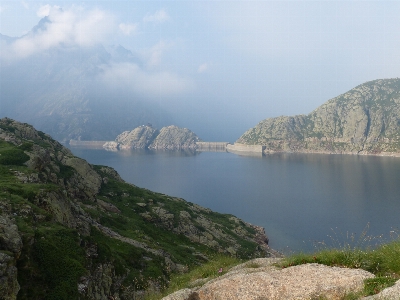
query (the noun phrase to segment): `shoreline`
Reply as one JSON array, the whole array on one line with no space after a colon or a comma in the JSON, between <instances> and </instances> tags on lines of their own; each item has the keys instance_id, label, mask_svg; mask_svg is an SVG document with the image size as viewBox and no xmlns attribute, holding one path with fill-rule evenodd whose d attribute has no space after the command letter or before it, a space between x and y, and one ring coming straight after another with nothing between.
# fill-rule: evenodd
<instances>
[{"instance_id":1,"label":"shoreline","mask_svg":"<svg viewBox=\"0 0 400 300\"><path fill-rule=\"evenodd\" d=\"M275 154L304 154L347 155L372 156L383 157L400 157L400 152L382 152L378 153L360 152L338 152L310 150L304 151L273 151L266 149L266 146L260 145L251 145L236 143L232 144L224 142L225 148L224 150L219 144L218 147L199 147L195 149L190 148L190 150L194 150L200 152L213 152L213 150L216 152L227 152L232 153L237 155L248 156L263 156ZM81 147L91 149L101 149L108 150L103 147L108 141L85 141L73 140L71 139L68 143L69 146L76 147ZM125 150L133 150L131 149L121 148L116 151ZM219 143L217 142L202 142L205 143ZM186 150L182 148L181 150Z\"/></svg>"}]
</instances>

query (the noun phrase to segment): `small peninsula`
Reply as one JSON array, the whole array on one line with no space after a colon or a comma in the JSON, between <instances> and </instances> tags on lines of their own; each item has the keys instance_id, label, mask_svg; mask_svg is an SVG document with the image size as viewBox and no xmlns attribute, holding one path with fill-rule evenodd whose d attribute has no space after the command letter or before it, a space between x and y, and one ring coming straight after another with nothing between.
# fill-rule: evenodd
<instances>
[{"instance_id":1,"label":"small peninsula","mask_svg":"<svg viewBox=\"0 0 400 300\"><path fill-rule=\"evenodd\" d=\"M354 154L392 156L400 156L400 78L393 79L380 79L364 83L347 92L328 101L307 115L283 116L266 119L244 133L237 141L238 145L262 145L264 153L288 152L311 153Z\"/></svg>"}]
</instances>

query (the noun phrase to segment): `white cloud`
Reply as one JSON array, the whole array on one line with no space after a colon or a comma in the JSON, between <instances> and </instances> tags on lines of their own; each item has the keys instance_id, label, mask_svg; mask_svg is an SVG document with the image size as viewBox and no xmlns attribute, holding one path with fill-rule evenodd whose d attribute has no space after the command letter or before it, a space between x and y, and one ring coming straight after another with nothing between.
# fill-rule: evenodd
<instances>
[{"instance_id":1,"label":"white cloud","mask_svg":"<svg viewBox=\"0 0 400 300\"><path fill-rule=\"evenodd\" d=\"M103 72L100 78L105 85L111 88L130 90L135 93L150 97L169 96L175 96L191 90L195 86L191 80L179 77L179 76L169 72L147 72L141 69L137 65L130 63L120 63L118 64L108 65L103 67Z\"/></svg>"},{"instance_id":2,"label":"white cloud","mask_svg":"<svg viewBox=\"0 0 400 300\"><path fill-rule=\"evenodd\" d=\"M163 9L157 11L153 14L152 15L148 14L143 18L143 20L145 23L150 22L156 23L156 24L165 22L170 20L170 17L167 12Z\"/></svg>"},{"instance_id":3,"label":"white cloud","mask_svg":"<svg viewBox=\"0 0 400 300\"><path fill-rule=\"evenodd\" d=\"M120 25L119 23L119 28L122 33L127 36L131 36L129 35L134 34L137 32L138 26L137 24L127 23L121 23Z\"/></svg>"},{"instance_id":4,"label":"white cloud","mask_svg":"<svg viewBox=\"0 0 400 300\"><path fill-rule=\"evenodd\" d=\"M44 5L40 7L37 11L37 16L41 18L48 16L49 16L50 12L52 7L48 4L46 5Z\"/></svg>"},{"instance_id":5,"label":"white cloud","mask_svg":"<svg viewBox=\"0 0 400 300\"><path fill-rule=\"evenodd\" d=\"M208 63L205 63L201 64L198 68L198 73L203 73L207 71L209 69L210 65Z\"/></svg>"},{"instance_id":6,"label":"white cloud","mask_svg":"<svg viewBox=\"0 0 400 300\"><path fill-rule=\"evenodd\" d=\"M22 6L26 9L29 9L29 3L25 1L21 1Z\"/></svg>"},{"instance_id":7,"label":"white cloud","mask_svg":"<svg viewBox=\"0 0 400 300\"><path fill-rule=\"evenodd\" d=\"M104 41L114 29L113 21L113 17L104 11L97 9L87 11L81 7L74 6L69 9L63 10L57 6L44 5L39 8L37 15L41 17L47 17L49 22L44 24L38 31L29 33L1 50L1 54L3 58L23 58L38 52L62 45L67 46L80 46L84 47L91 46Z\"/></svg>"},{"instance_id":8,"label":"white cloud","mask_svg":"<svg viewBox=\"0 0 400 300\"><path fill-rule=\"evenodd\" d=\"M153 46L150 50L148 54L147 53L148 58L147 62L150 67L153 67L159 65L161 62L162 56L165 50L166 50L171 47L171 43L167 43L163 41L160 41L160 42Z\"/></svg>"},{"instance_id":9,"label":"white cloud","mask_svg":"<svg viewBox=\"0 0 400 300\"><path fill-rule=\"evenodd\" d=\"M2 5L0 5L0 13L2 13L8 8L6 6Z\"/></svg>"}]
</instances>

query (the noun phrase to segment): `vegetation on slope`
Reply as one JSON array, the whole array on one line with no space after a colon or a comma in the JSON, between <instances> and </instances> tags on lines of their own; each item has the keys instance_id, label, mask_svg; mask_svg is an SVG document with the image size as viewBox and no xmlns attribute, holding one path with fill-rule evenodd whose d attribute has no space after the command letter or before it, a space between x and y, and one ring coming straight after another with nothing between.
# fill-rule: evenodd
<instances>
[{"instance_id":1,"label":"vegetation on slope","mask_svg":"<svg viewBox=\"0 0 400 300\"><path fill-rule=\"evenodd\" d=\"M362 269L372 273L377 277L364 281L364 290L362 294L364 296L372 295L377 293L385 288L393 285L396 281L400 279L400 240L397 240L384 244L372 249L364 249L360 247L350 247L348 244L340 248L325 249L311 254L298 253L287 257L278 265L284 268L297 265L309 263L317 263L332 266ZM361 295L349 295L348 299L358 299Z\"/></svg>"},{"instance_id":2,"label":"vegetation on slope","mask_svg":"<svg viewBox=\"0 0 400 300\"><path fill-rule=\"evenodd\" d=\"M242 221L230 215L219 214L180 199L149 191L124 182L113 169L103 166L92 166L85 161L73 156L71 152L45 134L26 124L22 124L6 118L0 120L0 275L0 293L8 299L106 299L113 296L122 299L141 298L147 290L160 290L168 285L171 275L186 272L203 264L216 254L241 258L248 258L267 255L268 248L263 230Z\"/></svg>"}]
</instances>

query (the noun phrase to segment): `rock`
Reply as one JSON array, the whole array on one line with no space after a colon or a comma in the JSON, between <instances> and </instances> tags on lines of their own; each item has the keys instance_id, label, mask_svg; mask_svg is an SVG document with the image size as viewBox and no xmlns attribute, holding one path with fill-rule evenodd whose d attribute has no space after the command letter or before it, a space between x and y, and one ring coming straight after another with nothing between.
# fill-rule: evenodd
<instances>
[{"instance_id":1,"label":"rock","mask_svg":"<svg viewBox=\"0 0 400 300\"><path fill-rule=\"evenodd\" d=\"M183 289L178 291L163 298L163 300L186 300L190 298L188 297L192 294L192 290L188 289Z\"/></svg>"},{"instance_id":2,"label":"rock","mask_svg":"<svg viewBox=\"0 0 400 300\"><path fill-rule=\"evenodd\" d=\"M83 189L86 195L90 197L94 197L99 191L102 183L102 179L100 175L84 160L77 157L65 157L62 162L67 166L71 167L76 170L81 177L80 183L83 183Z\"/></svg>"},{"instance_id":3,"label":"rock","mask_svg":"<svg viewBox=\"0 0 400 300\"><path fill-rule=\"evenodd\" d=\"M105 210L111 212L118 213L118 214L122 212L114 205L110 203L103 201L99 199L97 199L97 202L100 207Z\"/></svg>"},{"instance_id":4,"label":"rock","mask_svg":"<svg viewBox=\"0 0 400 300\"><path fill-rule=\"evenodd\" d=\"M136 128L131 131L126 131L117 136L115 142L119 144L119 149L144 149L148 147L155 137L157 135L158 131L152 127L143 125Z\"/></svg>"},{"instance_id":5,"label":"rock","mask_svg":"<svg viewBox=\"0 0 400 300\"><path fill-rule=\"evenodd\" d=\"M14 220L10 219L7 215L2 214L0 217L0 250L6 250L11 252L18 257L21 251L22 247L22 240L19 234L17 225L15 224Z\"/></svg>"},{"instance_id":6,"label":"rock","mask_svg":"<svg viewBox=\"0 0 400 300\"><path fill-rule=\"evenodd\" d=\"M287 300L294 299L341 299L347 293L352 292L356 293L362 290L364 286L363 281L368 278L373 278L374 275L366 271L359 269L353 269L334 267L330 267L318 264L306 264L282 269L278 269L272 265L278 259L257 259L233 268L226 274L208 282L201 287L192 289L191 294L186 290L181 293L175 293L164 298L169 300L178 295L185 295L186 298L182 297L177 299L193 300L236 299L246 300L251 299Z\"/></svg>"},{"instance_id":7,"label":"rock","mask_svg":"<svg viewBox=\"0 0 400 300\"><path fill-rule=\"evenodd\" d=\"M94 270L89 278L83 278L79 284L78 287L81 293L86 295L90 299L102 300L103 299L109 299L113 296L112 289L115 273L113 265L109 264L99 264L95 270Z\"/></svg>"},{"instance_id":8,"label":"rock","mask_svg":"<svg viewBox=\"0 0 400 300\"><path fill-rule=\"evenodd\" d=\"M20 286L17 280L17 267L16 269L14 258L4 253L0 252L0 299L7 300L13 300L17 299L17 295L20 289Z\"/></svg>"},{"instance_id":9,"label":"rock","mask_svg":"<svg viewBox=\"0 0 400 300\"><path fill-rule=\"evenodd\" d=\"M366 154L400 156L400 94L400 78L371 81L358 86L344 94L330 100L307 115L299 115L291 117L282 116L274 118L265 119L242 135L237 141L238 144L255 145L261 145L266 146L265 153L284 152Z\"/></svg>"},{"instance_id":10,"label":"rock","mask_svg":"<svg viewBox=\"0 0 400 300\"><path fill-rule=\"evenodd\" d=\"M196 149L196 142L201 141L193 132L188 129L184 128L180 128L172 125L167 127L163 127L158 135L148 147L149 149L164 150L169 150L192 149Z\"/></svg>"},{"instance_id":11,"label":"rock","mask_svg":"<svg viewBox=\"0 0 400 300\"><path fill-rule=\"evenodd\" d=\"M126 131L117 136L115 141L104 143L103 148L110 151L114 151L130 149L143 149L166 150L196 149L196 142L202 141L193 132L188 129L178 127L173 125L164 127L159 131L150 126L142 125L130 131Z\"/></svg>"}]
</instances>

